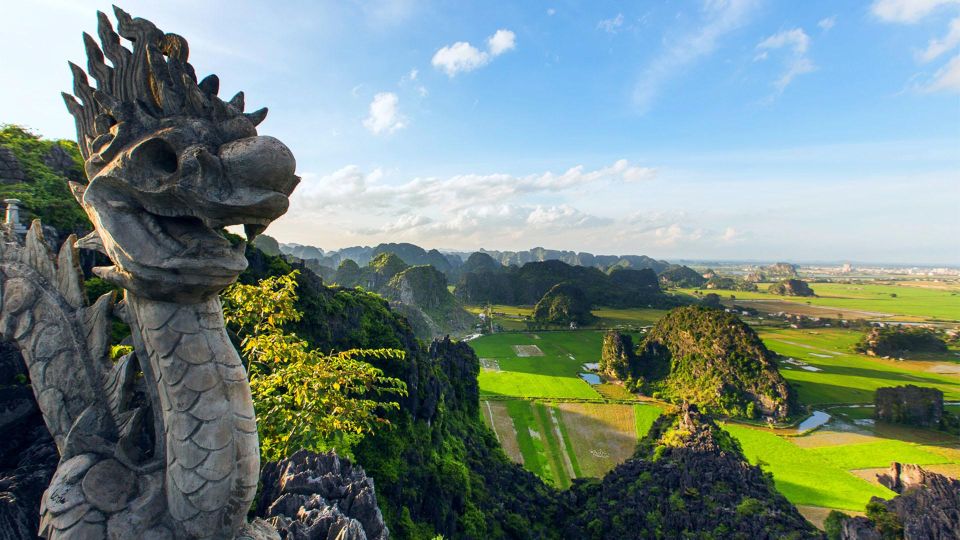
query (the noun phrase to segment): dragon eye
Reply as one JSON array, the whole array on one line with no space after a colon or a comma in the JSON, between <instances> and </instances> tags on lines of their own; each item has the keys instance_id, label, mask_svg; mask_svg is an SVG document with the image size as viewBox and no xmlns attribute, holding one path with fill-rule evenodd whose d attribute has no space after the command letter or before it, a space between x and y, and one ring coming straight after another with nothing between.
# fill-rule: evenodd
<instances>
[{"instance_id":1,"label":"dragon eye","mask_svg":"<svg viewBox=\"0 0 960 540\"><path fill-rule=\"evenodd\" d=\"M153 138L139 145L134 151L131 156L137 164L148 169L157 171L168 174L176 172L178 168L178 157L172 146L167 142L160 138Z\"/></svg>"}]
</instances>

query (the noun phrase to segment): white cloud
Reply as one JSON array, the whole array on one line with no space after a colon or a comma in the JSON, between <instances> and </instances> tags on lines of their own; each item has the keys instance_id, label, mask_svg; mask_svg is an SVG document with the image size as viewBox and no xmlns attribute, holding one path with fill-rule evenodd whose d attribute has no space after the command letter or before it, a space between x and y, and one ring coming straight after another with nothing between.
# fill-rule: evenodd
<instances>
[{"instance_id":1,"label":"white cloud","mask_svg":"<svg viewBox=\"0 0 960 540\"><path fill-rule=\"evenodd\" d=\"M768 52L779 49L788 49L791 54L786 66L786 71L773 83L778 93L782 93L797 76L814 71L816 67L806 55L810 44L810 38L801 28L789 29L770 36L758 44L756 48L759 52L755 58L755 62L768 59Z\"/></svg>"},{"instance_id":2,"label":"white cloud","mask_svg":"<svg viewBox=\"0 0 960 540\"><path fill-rule=\"evenodd\" d=\"M756 46L757 49L777 49L785 47L791 48L795 54L805 54L809 46L810 38L800 27L795 29L782 31L767 38Z\"/></svg>"},{"instance_id":3,"label":"white cloud","mask_svg":"<svg viewBox=\"0 0 960 540\"><path fill-rule=\"evenodd\" d=\"M955 4L960 4L960 0L876 0L871 7L871 12L880 19L887 22L908 23L915 23L929 14L939 7L944 5Z\"/></svg>"},{"instance_id":4,"label":"white cloud","mask_svg":"<svg viewBox=\"0 0 960 540\"><path fill-rule=\"evenodd\" d=\"M515 49L515 35L512 31L504 29L498 29L488 40L488 49L490 54L495 57L507 51Z\"/></svg>"},{"instance_id":5,"label":"white cloud","mask_svg":"<svg viewBox=\"0 0 960 540\"><path fill-rule=\"evenodd\" d=\"M548 8L546 11L546 12L548 16L552 16L556 14L556 9L552 8Z\"/></svg>"},{"instance_id":6,"label":"white cloud","mask_svg":"<svg viewBox=\"0 0 960 540\"><path fill-rule=\"evenodd\" d=\"M369 106L369 116L363 121L363 125L371 132L376 135L391 133L406 127L406 120L399 112L398 108L399 104L399 98L395 93L389 92L382 92L375 95Z\"/></svg>"},{"instance_id":7,"label":"white cloud","mask_svg":"<svg viewBox=\"0 0 960 540\"><path fill-rule=\"evenodd\" d=\"M624 17L622 13L618 13L615 17L602 20L596 25L598 29L611 33L617 33L622 26L624 21Z\"/></svg>"},{"instance_id":8,"label":"white cloud","mask_svg":"<svg viewBox=\"0 0 960 540\"><path fill-rule=\"evenodd\" d=\"M459 42L440 48L434 55L431 62L434 67L443 71L450 77L454 77L457 73L473 71L487 64L495 57L515 48L515 35L511 30L500 29L487 39L488 51L482 51L467 42Z\"/></svg>"},{"instance_id":9,"label":"white cloud","mask_svg":"<svg viewBox=\"0 0 960 540\"><path fill-rule=\"evenodd\" d=\"M633 101L639 112L646 112L650 108L660 92L661 87L689 64L712 53L724 36L743 25L751 15L758 3L757 0L708 0L703 10L701 25L693 32L672 41L644 70L634 88Z\"/></svg>"},{"instance_id":10,"label":"white cloud","mask_svg":"<svg viewBox=\"0 0 960 540\"><path fill-rule=\"evenodd\" d=\"M947 5L960 5L960 0L876 0L871 7L873 14L884 21L905 24L915 24L940 7ZM934 74L931 80L925 84L914 84L914 89L926 93L943 91L960 92L960 56L955 56L942 65ZM955 17L950 21L946 34L941 38L930 39L925 50L917 55L918 61L926 63L931 62L960 45L960 17ZM915 79L927 78L925 74L914 75Z\"/></svg>"},{"instance_id":11,"label":"white cloud","mask_svg":"<svg viewBox=\"0 0 960 540\"><path fill-rule=\"evenodd\" d=\"M819 28L821 28L824 32L828 31L834 27L836 23L837 18L835 15L820 20L817 24Z\"/></svg>"},{"instance_id":12,"label":"white cloud","mask_svg":"<svg viewBox=\"0 0 960 540\"><path fill-rule=\"evenodd\" d=\"M374 182L357 167L352 165L320 178L306 174L294 197L300 206L316 210L334 207L345 208L386 208L415 209L427 204L453 211L485 205L504 204L531 194L546 193L553 195L604 183L620 184L648 180L655 177L655 169L633 165L626 160L618 160L609 166L587 171L583 166L573 167L560 174L549 172L520 176L505 174L463 174L446 178L418 177L401 184L390 185Z\"/></svg>"},{"instance_id":13,"label":"white cloud","mask_svg":"<svg viewBox=\"0 0 960 540\"><path fill-rule=\"evenodd\" d=\"M926 49L920 56L921 61L925 62L929 62L960 45L960 16L951 20L947 34L943 38L930 40Z\"/></svg>"},{"instance_id":14,"label":"white cloud","mask_svg":"<svg viewBox=\"0 0 960 540\"><path fill-rule=\"evenodd\" d=\"M935 73L931 82L921 89L927 92L934 92L945 91L949 92L960 93L960 55L957 55Z\"/></svg>"}]
</instances>

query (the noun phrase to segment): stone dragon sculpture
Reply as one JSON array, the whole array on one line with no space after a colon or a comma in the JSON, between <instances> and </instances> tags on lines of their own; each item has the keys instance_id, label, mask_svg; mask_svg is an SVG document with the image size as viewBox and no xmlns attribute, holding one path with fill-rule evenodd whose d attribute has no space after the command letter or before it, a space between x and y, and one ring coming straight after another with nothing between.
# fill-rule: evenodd
<instances>
[{"instance_id":1,"label":"stone dragon sculpture","mask_svg":"<svg viewBox=\"0 0 960 540\"><path fill-rule=\"evenodd\" d=\"M217 231L224 227L243 224L249 240L286 211L290 194L298 182L293 154L277 139L256 134L267 109L245 114L243 92L226 102L217 97L219 81L213 74L198 82L183 37L162 32L152 23L115 8L116 32L105 14L98 12L100 44L84 33L91 85L82 69L72 64L75 97L64 94L66 104L75 121L88 184L71 183L72 190L94 225L94 232L80 240L71 237L53 257L36 221L21 245L10 237L0 244L0 335L17 343L26 361L37 401L62 458L42 501L40 535L48 539L103 538L179 539L184 538L260 538L244 519L257 490L259 457L255 415L246 371L226 332L218 292L235 281L246 266L243 243L235 247ZM77 249L98 249L113 265L94 268L95 275L126 290L123 300L116 304L111 293L86 306ZM134 350L114 363L109 358L108 328L113 313L131 325Z\"/></svg>"}]
</instances>

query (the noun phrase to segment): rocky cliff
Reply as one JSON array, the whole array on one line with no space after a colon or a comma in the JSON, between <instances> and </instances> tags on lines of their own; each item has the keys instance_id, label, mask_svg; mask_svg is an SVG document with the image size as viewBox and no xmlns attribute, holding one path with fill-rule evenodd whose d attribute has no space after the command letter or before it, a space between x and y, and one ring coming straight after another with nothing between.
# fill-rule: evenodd
<instances>
[{"instance_id":1,"label":"rocky cliff","mask_svg":"<svg viewBox=\"0 0 960 540\"><path fill-rule=\"evenodd\" d=\"M633 375L645 377L647 390L675 402L689 402L713 413L744 417L771 416L783 420L791 413L791 390L776 368L775 355L763 343L754 331L733 314L717 309L689 306L675 309L661 318L639 346Z\"/></svg>"},{"instance_id":2,"label":"rocky cliff","mask_svg":"<svg viewBox=\"0 0 960 540\"><path fill-rule=\"evenodd\" d=\"M916 465L892 463L889 472L878 476L880 482L899 495L887 502L874 497L868 508L867 516L843 519L841 537L845 540L883 540L887 538L902 538L906 540L953 540L960 537L960 481L938 474L927 471Z\"/></svg>"},{"instance_id":3,"label":"rocky cliff","mask_svg":"<svg viewBox=\"0 0 960 540\"><path fill-rule=\"evenodd\" d=\"M373 482L360 467L355 466L347 459L339 457L333 452L318 454L301 450L286 459L264 465L260 476L261 490L255 513L276 528L282 540L387 540L390 535L378 505Z\"/></svg>"},{"instance_id":4,"label":"rocky cliff","mask_svg":"<svg viewBox=\"0 0 960 540\"><path fill-rule=\"evenodd\" d=\"M809 297L816 296L814 292L806 282L798 279L786 279L771 285L767 291L771 294L789 296Z\"/></svg>"},{"instance_id":5,"label":"rocky cliff","mask_svg":"<svg viewBox=\"0 0 960 540\"><path fill-rule=\"evenodd\" d=\"M565 529L565 538L605 539L616 538L745 538L753 539L820 538L821 534L801 516L793 506L773 488L772 480L757 467L746 461L736 441L692 407L685 407L680 413L661 416L640 444L634 457L618 466L601 480L577 481L570 490L568 503L574 510Z\"/></svg>"},{"instance_id":6,"label":"rocky cliff","mask_svg":"<svg viewBox=\"0 0 960 540\"><path fill-rule=\"evenodd\" d=\"M894 423L900 423L914 426L939 428L944 416L943 392L935 388L925 388L911 385L878 388L875 393L874 419Z\"/></svg>"}]
</instances>

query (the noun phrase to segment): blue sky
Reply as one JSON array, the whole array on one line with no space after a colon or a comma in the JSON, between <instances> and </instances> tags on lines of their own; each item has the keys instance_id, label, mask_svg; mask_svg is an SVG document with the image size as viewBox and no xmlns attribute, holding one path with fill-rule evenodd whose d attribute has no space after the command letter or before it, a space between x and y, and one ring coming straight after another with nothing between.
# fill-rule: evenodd
<instances>
[{"instance_id":1,"label":"blue sky","mask_svg":"<svg viewBox=\"0 0 960 540\"><path fill-rule=\"evenodd\" d=\"M716 0L681 2L433 2L383 0L372 2L124 2L122 7L188 39L197 73L218 73L223 95L243 89L250 108L271 107L260 133L275 135L293 148L303 180L288 213L267 231L282 241L312 244L327 249L386 241L412 241L428 247L463 249L523 249L535 246L605 253L641 253L663 258L837 260L959 264L960 258L960 4L957 0L879 0L871 2ZM0 37L2 48L22 53L0 57L0 72L8 83L0 86L0 121L24 124L50 137L73 137L72 122L58 96L71 85L65 59L83 64L81 31L95 32L95 9L109 9L108 2L48 1L5 6L17 24Z\"/></svg>"}]
</instances>

